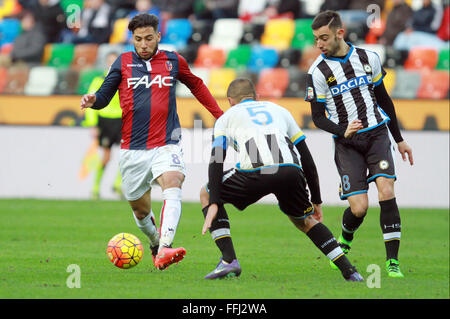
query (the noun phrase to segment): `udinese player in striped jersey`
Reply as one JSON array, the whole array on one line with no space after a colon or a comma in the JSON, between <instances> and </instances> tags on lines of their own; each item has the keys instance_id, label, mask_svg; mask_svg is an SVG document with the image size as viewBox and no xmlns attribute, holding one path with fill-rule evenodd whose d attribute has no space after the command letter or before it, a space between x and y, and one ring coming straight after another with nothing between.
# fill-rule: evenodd
<instances>
[{"instance_id":1,"label":"udinese player in striped jersey","mask_svg":"<svg viewBox=\"0 0 450 319\"><path fill-rule=\"evenodd\" d=\"M158 31L159 20L155 15L141 14L134 17L129 23L128 28L132 33L135 51L121 54L112 65L102 85L96 93L84 95L81 100L81 108L101 109L106 107L118 89L122 115L122 136L119 165L122 176L123 193L132 208L137 225L149 239L155 267L163 270L173 263L180 261L187 252L183 247L171 248L181 215L181 188L185 175L185 169L180 141L180 125L177 113L176 96L176 81L179 80L188 87L196 98L216 118L220 117L223 113L201 79L192 74L185 59L179 53L157 49L162 35ZM151 187L158 183L162 189L164 201L160 216L161 228L157 231L154 215L151 209Z\"/></svg>"},{"instance_id":2,"label":"udinese player in striped jersey","mask_svg":"<svg viewBox=\"0 0 450 319\"><path fill-rule=\"evenodd\" d=\"M316 16L311 25L317 47L323 52L310 67L308 74L306 100L311 102L312 118L317 127L334 134L335 162L341 178L340 193L341 199L348 200L350 206L344 212L342 222L342 233L338 240L346 254L350 249L354 234L363 221L368 208L368 184L374 180L377 186L380 209L380 222L386 249L386 268L390 277L404 277L399 268L398 255L401 233L401 222L394 191L394 183L396 179L394 163L395 150L389 132L395 141L404 161L408 160L413 165L412 150L403 139L398 125L394 105L383 84L384 71L379 58L376 53L352 45L344 41L344 31L339 14L333 11L325 11Z\"/></svg>"},{"instance_id":3,"label":"udinese player in striped jersey","mask_svg":"<svg viewBox=\"0 0 450 319\"><path fill-rule=\"evenodd\" d=\"M322 213L319 180L314 162L305 141L305 136L290 113L282 107L273 103L264 101L256 101L256 92L253 84L249 79L239 78L230 83L227 93L228 100L231 106L215 123L211 159L209 167L209 180L207 185L201 189L200 198L205 218L202 234L209 230L212 237L222 254L219 264L204 278L213 279L241 275L241 268L236 256L231 237L229 219L223 204L230 203L241 211L264 196L272 193L276 196L280 209L300 231L304 232L321 251L339 267L344 278L349 281L363 281L362 277L350 263L334 237L327 227L321 223ZM238 152L240 161L236 168L223 172L223 165L229 144ZM310 202L307 185L312 193Z\"/></svg>"}]
</instances>

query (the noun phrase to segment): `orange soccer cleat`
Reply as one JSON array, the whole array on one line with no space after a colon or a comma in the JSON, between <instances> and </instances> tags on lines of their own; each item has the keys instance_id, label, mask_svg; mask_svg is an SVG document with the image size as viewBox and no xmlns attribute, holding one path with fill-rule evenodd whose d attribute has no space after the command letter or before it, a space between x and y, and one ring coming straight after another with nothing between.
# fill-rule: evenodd
<instances>
[{"instance_id":1,"label":"orange soccer cleat","mask_svg":"<svg viewBox=\"0 0 450 319\"><path fill-rule=\"evenodd\" d=\"M165 269L172 264L180 262L184 257L186 253L186 251L183 247L177 248L171 248L165 247L161 249L161 250L157 255L155 259L154 258L154 263L155 267L161 270Z\"/></svg>"}]
</instances>

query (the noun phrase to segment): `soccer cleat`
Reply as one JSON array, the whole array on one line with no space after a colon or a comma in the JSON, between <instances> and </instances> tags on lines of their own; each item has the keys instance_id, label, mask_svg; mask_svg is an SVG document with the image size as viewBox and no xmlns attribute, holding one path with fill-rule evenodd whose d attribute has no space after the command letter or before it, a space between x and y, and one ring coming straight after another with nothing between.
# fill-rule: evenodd
<instances>
[{"instance_id":1,"label":"soccer cleat","mask_svg":"<svg viewBox=\"0 0 450 319\"><path fill-rule=\"evenodd\" d=\"M390 259L386 261L386 269L388 273L388 276L394 278L403 278L404 276L400 270L399 264L398 260L394 259Z\"/></svg>"},{"instance_id":2,"label":"soccer cleat","mask_svg":"<svg viewBox=\"0 0 450 319\"><path fill-rule=\"evenodd\" d=\"M150 244L150 248L152 255L153 263L155 266L156 268L156 257L158 253L159 245L155 246L152 247Z\"/></svg>"},{"instance_id":3,"label":"soccer cleat","mask_svg":"<svg viewBox=\"0 0 450 319\"><path fill-rule=\"evenodd\" d=\"M343 238L341 234L337 241L344 253L347 255L351 249L352 241L348 241ZM338 268L334 263L334 262L330 260L330 264L331 268L337 270Z\"/></svg>"},{"instance_id":4,"label":"soccer cleat","mask_svg":"<svg viewBox=\"0 0 450 319\"><path fill-rule=\"evenodd\" d=\"M165 269L172 264L180 262L184 257L186 253L186 251L183 247L177 248L173 248L163 247L160 252L156 255L154 262L155 267L161 270Z\"/></svg>"},{"instance_id":5,"label":"soccer cleat","mask_svg":"<svg viewBox=\"0 0 450 319\"><path fill-rule=\"evenodd\" d=\"M230 264L226 264L224 263L222 257L214 270L204 277L206 279L220 279L230 277L236 277L240 276L241 272L241 268L237 259L234 259Z\"/></svg>"},{"instance_id":6,"label":"soccer cleat","mask_svg":"<svg viewBox=\"0 0 450 319\"><path fill-rule=\"evenodd\" d=\"M352 266L352 267L342 272L342 274L346 281L362 282L364 281L363 277L359 274L356 268L357 267Z\"/></svg>"}]
</instances>

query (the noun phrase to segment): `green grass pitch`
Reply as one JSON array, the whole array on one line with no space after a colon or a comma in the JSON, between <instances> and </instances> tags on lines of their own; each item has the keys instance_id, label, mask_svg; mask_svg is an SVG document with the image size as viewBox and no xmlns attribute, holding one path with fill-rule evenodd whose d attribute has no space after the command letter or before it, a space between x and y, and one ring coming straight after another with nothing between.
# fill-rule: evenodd
<instances>
[{"instance_id":1,"label":"green grass pitch","mask_svg":"<svg viewBox=\"0 0 450 319\"><path fill-rule=\"evenodd\" d=\"M369 287L367 283L345 283L339 272L331 269L327 260L305 235L296 229L280 211L276 205L254 205L241 212L227 205L235 248L243 270L241 277L208 282L202 278L215 267L219 259L219 252L209 234L201 236L203 217L198 203L183 203L183 210L174 245L186 247L188 253L182 262L163 271L156 270L153 266L147 240L136 226L127 201L78 201L20 200L0 200L1 229L0 234L0 299L83 299L87 298L106 299L297 299L365 298L370 299L449 299L449 209L401 209L402 227L402 238L400 250L400 263L405 279L388 278L384 268L385 250L379 225L379 210L375 207L370 209L365 221L357 233L349 257L366 280L377 273L367 271L369 265L377 265L381 268L379 287ZM106 245L110 238L120 232L130 232L139 237L144 245L144 257L140 264L128 271L114 267L106 255ZM339 235L343 208L324 206L324 222L335 235ZM67 281L72 272L66 272L71 263L80 266L80 288L68 288ZM153 209L158 218L161 203L155 202Z\"/></svg>"}]
</instances>

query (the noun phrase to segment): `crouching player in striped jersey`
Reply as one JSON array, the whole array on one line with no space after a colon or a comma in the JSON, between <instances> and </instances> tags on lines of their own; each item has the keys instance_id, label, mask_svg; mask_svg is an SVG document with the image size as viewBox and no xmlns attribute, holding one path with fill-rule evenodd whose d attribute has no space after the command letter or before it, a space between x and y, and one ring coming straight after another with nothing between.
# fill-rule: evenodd
<instances>
[{"instance_id":1,"label":"crouching player in striped jersey","mask_svg":"<svg viewBox=\"0 0 450 319\"><path fill-rule=\"evenodd\" d=\"M404 277L399 266L398 255L401 233L401 222L394 191L395 172L394 161L394 147L388 132L391 132L404 161L408 160L413 165L412 150L403 139L398 125L394 105L383 84L384 71L377 53L356 47L344 41L344 31L339 14L333 11L325 11L316 16L311 26L317 46L322 52L310 68L307 80L307 89L306 100L311 102L312 118L317 127L334 134L335 162L341 178L340 198L348 201L350 205L344 212L342 222L342 233L338 240L345 253L349 252L355 232L362 223L368 208L368 184L374 180L377 187L380 209L380 222L386 249L386 269L390 277Z\"/></svg>"},{"instance_id":2,"label":"crouching player in striped jersey","mask_svg":"<svg viewBox=\"0 0 450 319\"><path fill-rule=\"evenodd\" d=\"M106 107L118 89L122 115L122 136L119 165L122 176L123 192L133 211L137 226L149 239L155 267L162 270L184 258L186 251L183 247L171 248L181 215L181 188L185 175L185 169L182 150L180 144L181 134L176 102L176 84L178 79L187 86L202 105L216 118L222 115L222 111L201 79L192 74L185 59L176 52L157 49L162 34L158 31L159 20L155 15L141 14L134 17L129 23L128 28L132 33L135 51L122 53L112 65L102 85L96 93L84 95L81 100L81 108L100 109ZM155 183L161 187L164 201L160 216L161 227L158 233L151 207L151 188Z\"/></svg>"},{"instance_id":3,"label":"crouching player in striped jersey","mask_svg":"<svg viewBox=\"0 0 450 319\"><path fill-rule=\"evenodd\" d=\"M223 204L230 203L241 211L264 196L272 193L276 196L280 208L298 229L305 233L320 250L339 267L345 279L351 281L364 281L353 265L352 266L334 237L327 227L321 223L322 213L319 180L314 162L306 144L304 135L289 112L282 107L270 102L256 101L256 92L253 84L249 79L238 78L230 84L227 93L228 100L231 106L215 123L211 160L209 166L209 183L201 189L200 198L205 220L202 232L204 234L209 230L222 254L220 261L216 268L204 278L213 279L241 275L241 268L236 256L231 237L229 220ZM232 145L239 153L240 162L236 168L223 172L223 165L228 145ZM312 203L310 202L307 185L310 189Z\"/></svg>"}]
</instances>

